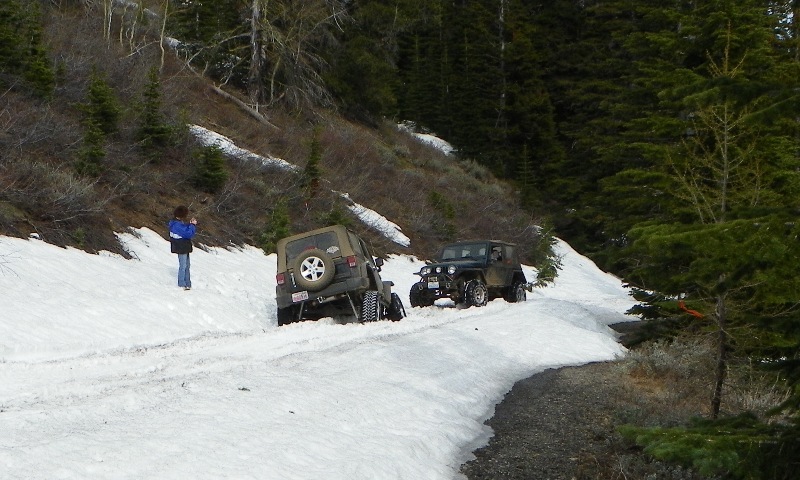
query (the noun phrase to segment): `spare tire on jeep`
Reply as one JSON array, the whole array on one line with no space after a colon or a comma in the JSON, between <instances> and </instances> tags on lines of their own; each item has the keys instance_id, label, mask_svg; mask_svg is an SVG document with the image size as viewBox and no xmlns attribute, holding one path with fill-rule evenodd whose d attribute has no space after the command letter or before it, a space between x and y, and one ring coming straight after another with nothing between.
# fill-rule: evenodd
<instances>
[{"instance_id":1,"label":"spare tire on jeep","mask_svg":"<svg viewBox=\"0 0 800 480\"><path fill-rule=\"evenodd\" d=\"M294 261L295 281L297 285L308 290L313 291L321 290L326 287L332 282L335 272L335 266L333 261L327 253L319 249L310 249L301 253Z\"/></svg>"}]
</instances>

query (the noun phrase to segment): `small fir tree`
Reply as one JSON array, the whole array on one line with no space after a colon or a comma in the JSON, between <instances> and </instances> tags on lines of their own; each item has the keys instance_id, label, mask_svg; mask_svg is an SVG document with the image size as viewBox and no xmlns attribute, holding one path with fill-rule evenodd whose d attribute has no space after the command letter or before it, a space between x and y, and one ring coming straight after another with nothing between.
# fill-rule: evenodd
<instances>
[{"instance_id":1,"label":"small fir tree","mask_svg":"<svg viewBox=\"0 0 800 480\"><path fill-rule=\"evenodd\" d=\"M47 57L47 52L42 39L42 29L38 2L27 2L23 3L16 0L6 0L0 4L0 71L14 75L20 75L32 92L42 97L48 97L52 95L55 82L55 74ZM0 85L5 81L0 77Z\"/></svg>"},{"instance_id":2,"label":"small fir tree","mask_svg":"<svg viewBox=\"0 0 800 480\"><path fill-rule=\"evenodd\" d=\"M194 185L198 188L209 193L215 193L221 189L227 181L228 177L228 173L225 167L225 158L220 148L215 145L198 148L194 153L195 165L195 169L192 180Z\"/></svg>"},{"instance_id":3,"label":"small fir tree","mask_svg":"<svg viewBox=\"0 0 800 480\"><path fill-rule=\"evenodd\" d=\"M161 110L161 91L157 67L152 67L148 74L148 82L143 93L143 98L140 117L140 123L137 136L141 146L152 157L157 149L167 145L171 136L171 129L165 122Z\"/></svg>"},{"instance_id":4,"label":"small fir tree","mask_svg":"<svg viewBox=\"0 0 800 480\"><path fill-rule=\"evenodd\" d=\"M333 205L329 211L320 216L320 223L324 225L333 225L337 224L346 226L347 228L353 224L352 217L347 214L347 212L338 205Z\"/></svg>"},{"instance_id":5,"label":"small fir tree","mask_svg":"<svg viewBox=\"0 0 800 480\"><path fill-rule=\"evenodd\" d=\"M322 154L321 149L321 145L319 139L319 132L315 128L311 142L309 157L302 175L302 183L305 193L306 199L313 199L318 193L321 173L320 168L320 163Z\"/></svg>"},{"instance_id":6,"label":"small fir tree","mask_svg":"<svg viewBox=\"0 0 800 480\"><path fill-rule=\"evenodd\" d=\"M270 215L270 219L265 231L261 234L259 243L263 251L267 254L275 253L277 241L291 235L289 214L286 202L281 200L276 203Z\"/></svg>"},{"instance_id":7,"label":"small fir tree","mask_svg":"<svg viewBox=\"0 0 800 480\"><path fill-rule=\"evenodd\" d=\"M106 138L104 133L97 123L88 120L84 122L85 130L83 144L78 154L78 160L75 166L78 174L95 177L99 176L103 169L102 164L105 157L104 143Z\"/></svg>"},{"instance_id":8,"label":"small fir tree","mask_svg":"<svg viewBox=\"0 0 800 480\"><path fill-rule=\"evenodd\" d=\"M88 122L94 123L105 135L109 135L117 131L118 124L122 111L120 104L111 87L100 73L95 68L91 74L86 103L80 106Z\"/></svg>"}]
</instances>

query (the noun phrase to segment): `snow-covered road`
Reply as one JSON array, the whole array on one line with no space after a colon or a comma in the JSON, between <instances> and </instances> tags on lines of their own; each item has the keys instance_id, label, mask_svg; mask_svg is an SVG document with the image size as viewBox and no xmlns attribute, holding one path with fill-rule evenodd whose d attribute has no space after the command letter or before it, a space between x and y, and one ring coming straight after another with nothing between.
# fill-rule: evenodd
<instances>
[{"instance_id":1,"label":"snow-covered road","mask_svg":"<svg viewBox=\"0 0 800 480\"><path fill-rule=\"evenodd\" d=\"M621 283L561 243L565 267L555 286L535 290L523 304L510 304L498 299L483 308L461 309L444 302L428 308L407 308L408 317L399 322L339 323L331 319L275 327L274 258L254 249L198 249L192 255L193 290L185 292L173 285L177 262L163 239L147 229L121 236L136 260L56 248L36 240L0 239L0 383L0 477L10 479L161 478L349 479L452 479L472 450L485 443L491 433L483 423L515 381L548 368L609 359L624 353L607 324L632 320L621 313L632 303ZM416 258L391 257L383 270L408 305L407 293L421 264Z\"/></svg>"}]
</instances>

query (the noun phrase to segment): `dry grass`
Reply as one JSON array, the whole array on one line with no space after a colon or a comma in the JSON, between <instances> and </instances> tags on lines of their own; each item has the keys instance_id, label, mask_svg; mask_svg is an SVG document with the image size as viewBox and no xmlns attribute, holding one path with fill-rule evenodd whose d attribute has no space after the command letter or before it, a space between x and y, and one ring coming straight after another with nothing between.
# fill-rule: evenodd
<instances>
[{"instance_id":1,"label":"dry grass","mask_svg":"<svg viewBox=\"0 0 800 480\"><path fill-rule=\"evenodd\" d=\"M715 363L713 343L709 339L700 337L688 337L669 342L647 343L631 351L624 359L607 364L603 395L608 397L607 406L615 426L626 424L664 427L685 426L691 418L709 416ZM578 479L624 479L641 478L664 479L692 479L705 478L677 465L654 461L609 429L603 447L585 452L581 458ZM784 400L789 391L772 376L764 373L751 364L736 364L731 366L723 392L722 414L732 416L748 411L768 421L766 412Z\"/></svg>"}]
</instances>

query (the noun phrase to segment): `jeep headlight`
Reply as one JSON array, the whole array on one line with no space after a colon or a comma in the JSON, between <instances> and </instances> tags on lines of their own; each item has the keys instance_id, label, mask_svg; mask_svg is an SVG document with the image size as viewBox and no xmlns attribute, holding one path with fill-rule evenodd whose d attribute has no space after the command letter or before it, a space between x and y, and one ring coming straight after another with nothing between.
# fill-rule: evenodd
<instances>
[{"instance_id":1,"label":"jeep headlight","mask_svg":"<svg viewBox=\"0 0 800 480\"><path fill-rule=\"evenodd\" d=\"M435 267L435 273L439 274L440 273L442 272L442 267Z\"/></svg>"},{"instance_id":2,"label":"jeep headlight","mask_svg":"<svg viewBox=\"0 0 800 480\"><path fill-rule=\"evenodd\" d=\"M452 275L456 272L457 268L455 265L449 265L447 269L448 274Z\"/></svg>"},{"instance_id":3,"label":"jeep headlight","mask_svg":"<svg viewBox=\"0 0 800 480\"><path fill-rule=\"evenodd\" d=\"M430 274L431 272L431 268L427 266L425 267L423 267L420 271L420 275L422 276L426 276Z\"/></svg>"}]
</instances>

